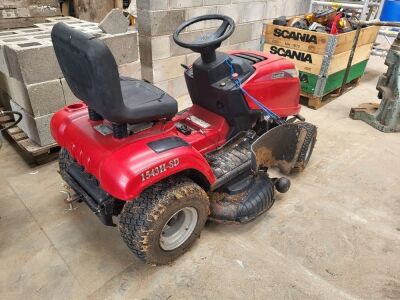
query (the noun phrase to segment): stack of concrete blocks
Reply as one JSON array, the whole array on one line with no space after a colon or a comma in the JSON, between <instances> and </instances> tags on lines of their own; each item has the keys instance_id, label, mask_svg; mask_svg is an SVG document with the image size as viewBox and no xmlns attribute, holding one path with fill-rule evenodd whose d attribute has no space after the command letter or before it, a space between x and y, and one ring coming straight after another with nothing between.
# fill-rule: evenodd
<instances>
[{"instance_id":1,"label":"stack of concrete blocks","mask_svg":"<svg viewBox=\"0 0 400 300\"><path fill-rule=\"evenodd\" d=\"M307 12L310 0L270 0L266 1L240 0L137 0L138 16L139 47L142 67L142 77L165 90L174 97L179 97L188 93L183 75L183 69L180 64L191 65L199 55L176 45L173 40L172 35L178 25L191 18L206 14L223 14L232 17L236 24L236 29L232 36L223 43L219 51L240 50L261 50L260 42L264 20L284 15L289 16ZM212 21L208 21L192 26L182 33L182 38L192 40L197 36L214 31L220 23Z\"/></svg>"},{"instance_id":2,"label":"stack of concrete blocks","mask_svg":"<svg viewBox=\"0 0 400 300\"><path fill-rule=\"evenodd\" d=\"M139 63L138 58L137 33L134 29L121 34L105 34L98 28L97 24L80 20L70 17L56 17L48 18L46 23L37 24L31 28L18 29L0 32L0 87L3 97L3 105L23 114L23 119L19 125L29 138L41 146L55 143L50 133L49 123L54 112L69 104L78 101L69 88L64 78L56 58L50 36L51 30L56 23L61 21L76 29L96 36L107 44L114 56L116 63L120 66L122 75L136 76Z\"/></svg>"}]
</instances>

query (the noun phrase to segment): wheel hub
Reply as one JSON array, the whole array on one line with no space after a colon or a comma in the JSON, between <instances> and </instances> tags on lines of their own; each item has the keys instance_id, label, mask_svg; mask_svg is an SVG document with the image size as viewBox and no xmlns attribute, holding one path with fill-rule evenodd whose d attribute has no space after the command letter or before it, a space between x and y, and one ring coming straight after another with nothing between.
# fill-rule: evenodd
<instances>
[{"instance_id":1,"label":"wheel hub","mask_svg":"<svg viewBox=\"0 0 400 300\"><path fill-rule=\"evenodd\" d=\"M167 221L162 230L160 237L160 246L163 250L168 251L172 251L180 246L190 237L194 230L196 226L198 218L198 214L196 209L192 207L185 207L178 211Z\"/></svg>"}]
</instances>

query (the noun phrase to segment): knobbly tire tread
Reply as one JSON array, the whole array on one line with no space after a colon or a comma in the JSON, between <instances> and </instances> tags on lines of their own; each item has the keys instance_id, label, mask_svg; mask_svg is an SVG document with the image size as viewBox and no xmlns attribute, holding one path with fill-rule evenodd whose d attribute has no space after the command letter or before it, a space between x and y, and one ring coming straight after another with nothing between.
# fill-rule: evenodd
<instances>
[{"instance_id":1,"label":"knobbly tire tread","mask_svg":"<svg viewBox=\"0 0 400 300\"><path fill-rule=\"evenodd\" d=\"M207 195L203 189L188 178L182 177L172 177L157 183L144 191L137 199L126 203L120 215L119 228L122 238L129 248L138 258L146 263L160 265L169 263L187 251L199 236L204 226L209 214L209 200ZM191 236L180 246L174 250L170 251L166 251L161 248L159 244L159 235L168 219L178 210L188 205L196 208L198 212L198 222Z\"/></svg>"},{"instance_id":2,"label":"knobbly tire tread","mask_svg":"<svg viewBox=\"0 0 400 300\"><path fill-rule=\"evenodd\" d=\"M300 125L300 126L306 129L307 132L301 149L297 160L295 164L290 173L298 173L304 170L312 154L316 141L317 130L315 126L311 124L305 123L304 123ZM308 158L308 160L306 156L308 148L308 147L311 142L312 144L310 154Z\"/></svg>"}]
</instances>

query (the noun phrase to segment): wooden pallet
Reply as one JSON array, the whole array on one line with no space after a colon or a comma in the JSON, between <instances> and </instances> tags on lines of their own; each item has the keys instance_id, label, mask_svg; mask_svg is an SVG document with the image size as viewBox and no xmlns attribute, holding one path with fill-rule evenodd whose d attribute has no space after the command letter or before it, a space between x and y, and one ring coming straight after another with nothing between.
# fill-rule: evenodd
<instances>
[{"instance_id":1,"label":"wooden pallet","mask_svg":"<svg viewBox=\"0 0 400 300\"><path fill-rule=\"evenodd\" d=\"M26 160L30 163L42 164L53 160L57 158L60 147L55 143L49 145L43 146L39 146L26 135L19 127L16 126L9 129L4 132L5 137L9 140L11 144L15 145L17 150L25 160ZM6 115L2 115L4 116L0 116L0 128L4 128L8 126L14 122L13 117ZM2 107L0 107L0 111L5 109Z\"/></svg>"},{"instance_id":2,"label":"wooden pallet","mask_svg":"<svg viewBox=\"0 0 400 300\"><path fill-rule=\"evenodd\" d=\"M340 96L340 88L331 92L326 95L319 97L302 92L301 91L301 96L300 103L309 107L313 109L317 109L327 104ZM343 93L345 93L351 90L357 86L358 86L361 80L361 77L359 77L346 84L344 88Z\"/></svg>"}]
</instances>

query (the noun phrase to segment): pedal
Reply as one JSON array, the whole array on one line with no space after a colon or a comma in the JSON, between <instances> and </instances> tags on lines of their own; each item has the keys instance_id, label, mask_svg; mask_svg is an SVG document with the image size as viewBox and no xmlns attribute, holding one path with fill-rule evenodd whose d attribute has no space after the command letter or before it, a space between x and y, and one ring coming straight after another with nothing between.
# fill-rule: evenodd
<instances>
[{"instance_id":1,"label":"pedal","mask_svg":"<svg viewBox=\"0 0 400 300\"><path fill-rule=\"evenodd\" d=\"M257 134L256 133L254 130L248 130L246 133L245 138L252 140L256 137Z\"/></svg>"},{"instance_id":2,"label":"pedal","mask_svg":"<svg viewBox=\"0 0 400 300\"><path fill-rule=\"evenodd\" d=\"M66 189L59 192L67 195L67 196L64 200L64 204L65 202L68 206L69 207L64 210L68 211L72 211L77 209L77 207L74 207L73 203L78 201L80 200L80 196L73 191L71 187L66 184L63 184L63 187Z\"/></svg>"}]
</instances>

